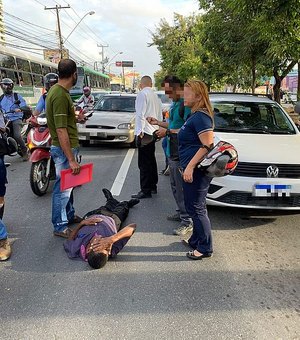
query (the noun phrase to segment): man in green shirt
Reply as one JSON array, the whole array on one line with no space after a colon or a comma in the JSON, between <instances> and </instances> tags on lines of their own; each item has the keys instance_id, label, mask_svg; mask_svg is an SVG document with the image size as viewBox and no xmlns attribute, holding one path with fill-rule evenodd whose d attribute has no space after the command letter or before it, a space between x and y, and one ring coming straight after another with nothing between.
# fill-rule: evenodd
<instances>
[{"instance_id":1,"label":"man in green shirt","mask_svg":"<svg viewBox=\"0 0 300 340\"><path fill-rule=\"evenodd\" d=\"M62 59L58 65L58 70L59 78L58 83L51 87L46 98L46 112L48 125L52 139L51 156L55 164L56 174L56 180L53 191L52 200L52 221L54 229L54 235L67 238L71 232L67 224L79 222L81 219L75 215L75 211L73 205L73 194L72 189L60 191L61 170L71 168L74 175L79 174L80 170L80 166L77 160L78 150L79 146L74 107L68 91L77 83L77 69L76 64L73 60L67 59Z\"/></svg>"}]
</instances>

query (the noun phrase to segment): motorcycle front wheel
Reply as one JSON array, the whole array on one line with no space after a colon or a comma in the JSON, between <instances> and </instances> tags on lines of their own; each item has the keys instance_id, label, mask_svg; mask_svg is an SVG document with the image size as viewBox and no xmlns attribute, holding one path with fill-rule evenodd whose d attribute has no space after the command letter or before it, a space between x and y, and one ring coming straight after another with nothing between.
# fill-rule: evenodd
<instances>
[{"instance_id":1,"label":"motorcycle front wheel","mask_svg":"<svg viewBox=\"0 0 300 340\"><path fill-rule=\"evenodd\" d=\"M49 184L50 180L50 176L46 177L47 165L47 160L44 159L42 160L32 164L31 168L30 177L30 182L31 188L34 194L38 196L40 196L44 195L47 191Z\"/></svg>"}]
</instances>

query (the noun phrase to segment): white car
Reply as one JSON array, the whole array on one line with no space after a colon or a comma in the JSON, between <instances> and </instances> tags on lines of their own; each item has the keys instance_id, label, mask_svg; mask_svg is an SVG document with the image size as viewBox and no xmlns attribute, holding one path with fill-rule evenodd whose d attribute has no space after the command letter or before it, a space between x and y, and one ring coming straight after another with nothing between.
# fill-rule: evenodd
<instances>
[{"instance_id":1,"label":"white car","mask_svg":"<svg viewBox=\"0 0 300 340\"><path fill-rule=\"evenodd\" d=\"M215 134L217 138L227 141L234 145L238 151L239 161L233 174L225 177L214 178L211 183L207 197L207 203L212 205L233 207L269 209L300 210L300 134L299 129L281 107L275 102L265 97L242 94L211 93L210 97L215 113Z\"/></svg>"},{"instance_id":2,"label":"white car","mask_svg":"<svg viewBox=\"0 0 300 340\"><path fill-rule=\"evenodd\" d=\"M135 122L135 104L136 94L106 94L101 97L95 105L93 115L83 124L77 124L79 141L83 144L96 143L111 143L126 144L133 147L135 146L135 138L134 134Z\"/></svg>"}]
</instances>

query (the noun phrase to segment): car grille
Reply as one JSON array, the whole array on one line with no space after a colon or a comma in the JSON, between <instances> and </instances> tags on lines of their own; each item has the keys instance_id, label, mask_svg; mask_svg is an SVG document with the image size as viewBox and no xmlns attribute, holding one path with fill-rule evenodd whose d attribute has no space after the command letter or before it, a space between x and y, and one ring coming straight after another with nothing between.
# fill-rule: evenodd
<instances>
[{"instance_id":1,"label":"car grille","mask_svg":"<svg viewBox=\"0 0 300 340\"><path fill-rule=\"evenodd\" d=\"M96 125L86 125L86 128L90 128L103 129L115 129L115 128L114 126L110 126Z\"/></svg>"},{"instance_id":2,"label":"car grille","mask_svg":"<svg viewBox=\"0 0 300 340\"><path fill-rule=\"evenodd\" d=\"M251 193L247 193L232 191L218 198L216 201L225 203L230 204L248 206L271 207L300 207L300 196L280 197L267 197L269 198L261 197L254 197Z\"/></svg>"},{"instance_id":3,"label":"car grille","mask_svg":"<svg viewBox=\"0 0 300 340\"><path fill-rule=\"evenodd\" d=\"M300 164L285 164L263 163L253 163L239 162L236 169L232 174L232 176L256 177L267 178L267 174L266 170L270 165L274 165L278 167L279 171L277 178L300 178Z\"/></svg>"}]
</instances>

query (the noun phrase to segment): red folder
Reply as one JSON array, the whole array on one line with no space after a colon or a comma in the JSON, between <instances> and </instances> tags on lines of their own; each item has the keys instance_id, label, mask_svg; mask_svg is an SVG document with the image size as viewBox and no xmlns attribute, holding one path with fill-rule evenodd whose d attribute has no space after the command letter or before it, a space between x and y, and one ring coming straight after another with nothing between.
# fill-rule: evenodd
<instances>
[{"instance_id":1,"label":"red folder","mask_svg":"<svg viewBox=\"0 0 300 340\"><path fill-rule=\"evenodd\" d=\"M61 183L60 187L61 191L77 186L87 183L92 181L93 163L88 163L80 166L80 172L77 176L72 174L72 169L65 169L61 171Z\"/></svg>"}]
</instances>

